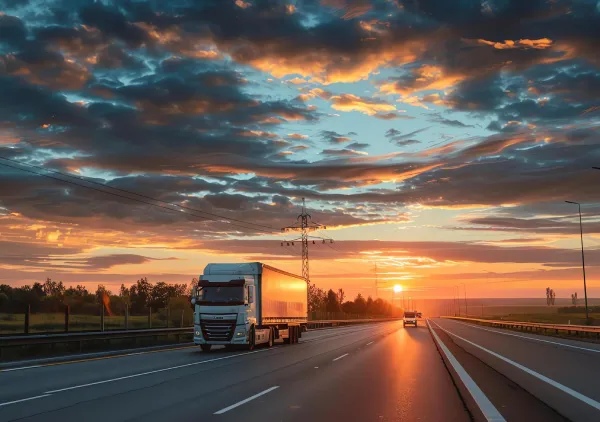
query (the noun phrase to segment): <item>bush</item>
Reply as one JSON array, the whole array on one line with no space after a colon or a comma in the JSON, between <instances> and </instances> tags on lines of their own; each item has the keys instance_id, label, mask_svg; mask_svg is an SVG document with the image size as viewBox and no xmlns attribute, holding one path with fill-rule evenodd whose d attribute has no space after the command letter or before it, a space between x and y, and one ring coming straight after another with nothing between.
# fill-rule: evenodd
<instances>
[{"instance_id":1,"label":"bush","mask_svg":"<svg viewBox=\"0 0 600 422\"><path fill-rule=\"evenodd\" d=\"M585 313L585 307L583 306L572 306L568 307L562 307L558 308L557 312L559 313L566 314L576 314ZM600 306L590 306L588 307L589 313L600 313Z\"/></svg>"}]
</instances>

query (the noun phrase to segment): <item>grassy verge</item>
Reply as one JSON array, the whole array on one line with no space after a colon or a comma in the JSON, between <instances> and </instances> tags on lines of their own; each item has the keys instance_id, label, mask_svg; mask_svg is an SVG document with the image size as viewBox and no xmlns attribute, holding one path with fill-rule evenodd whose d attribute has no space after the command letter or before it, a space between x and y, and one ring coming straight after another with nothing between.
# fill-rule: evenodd
<instances>
[{"instance_id":1,"label":"grassy verge","mask_svg":"<svg viewBox=\"0 0 600 422\"><path fill-rule=\"evenodd\" d=\"M60 313L32 313L30 321L30 333L51 333L64 332L64 314ZM24 333L25 318L25 314L0 314L0 335L15 335ZM71 314L69 321L69 331L97 331L101 329L101 317L93 315L81 315ZM105 316L105 330L112 330L125 329L125 316ZM134 315L129 317L129 329L144 329L149 328L148 315ZM152 328L163 328L167 327L167 318L166 313L157 313L152 315ZM182 321L181 314L181 310L171 312L169 323L168 327L180 327ZM184 310L183 321L183 326L192 326L192 314L191 310Z\"/></svg>"}]
</instances>

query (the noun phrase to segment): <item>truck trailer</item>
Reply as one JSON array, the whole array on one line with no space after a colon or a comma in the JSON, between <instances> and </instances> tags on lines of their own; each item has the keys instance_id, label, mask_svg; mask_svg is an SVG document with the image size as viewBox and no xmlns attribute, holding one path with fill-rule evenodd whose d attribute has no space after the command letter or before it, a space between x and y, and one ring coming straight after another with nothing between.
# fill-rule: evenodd
<instances>
[{"instance_id":1,"label":"truck trailer","mask_svg":"<svg viewBox=\"0 0 600 422\"><path fill-rule=\"evenodd\" d=\"M288 344L296 344L307 324L307 284L303 278L259 262L250 263L212 263L207 265L194 290L191 302L194 309L194 343L200 346L203 352L208 352L213 345L223 345L227 348L232 349L237 347L251 350L258 345L263 344L270 348L275 340L281 339Z\"/></svg>"}]
</instances>

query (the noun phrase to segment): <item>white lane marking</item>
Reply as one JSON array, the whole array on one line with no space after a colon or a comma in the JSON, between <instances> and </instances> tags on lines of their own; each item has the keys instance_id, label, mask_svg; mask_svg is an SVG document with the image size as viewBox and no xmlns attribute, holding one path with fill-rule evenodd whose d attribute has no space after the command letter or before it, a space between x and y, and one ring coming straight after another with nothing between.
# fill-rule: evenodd
<instances>
[{"instance_id":1,"label":"white lane marking","mask_svg":"<svg viewBox=\"0 0 600 422\"><path fill-rule=\"evenodd\" d=\"M40 365L34 365L32 366L22 367L12 368L0 370L0 372L5 372L22 370L29 369L38 368L42 366Z\"/></svg>"},{"instance_id":2,"label":"white lane marking","mask_svg":"<svg viewBox=\"0 0 600 422\"><path fill-rule=\"evenodd\" d=\"M598 353L600 353L600 349L594 349L577 346L567 344L559 342L551 341L512 333L504 332L496 330L480 327L473 324L464 323L452 320L453 322L470 327L479 329L495 333L509 336L518 337L530 340L546 343L558 345L575 349L583 350Z\"/></svg>"},{"instance_id":3,"label":"white lane marking","mask_svg":"<svg viewBox=\"0 0 600 422\"><path fill-rule=\"evenodd\" d=\"M219 415L228 412L228 411L240 406L253 400L274 390L278 388L279 388L279 386L275 386L261 392L236 403L232 405L222 409L214 413L215 415Z\"/></svg>"},{"instance_id":4,"label":"white lane marking","mask_svg":"<svg viewBox=\"0 0 600 422\"><path fill-rule=\"evenodd\" d=\"M116 378L100 381L79 385L45 392L45 394L49 394L81 388L91 386L132 378L153 374L176 369L192 366L213 362L232 358L266 351L271 350L278 349L276 348L271 348L233 355L196 362L150 371Z\"/></svg>"},{"instance_id":5,"label":"white lane marking","mask_svg":"<svg viewBox=\"0 0 600 422\"><path fill-rule=\"evenodd\" d=\"M437 326L448 334L453 336L466 342L490 354L495 357L520 369L538 379L545 382L550 385L575 398L576 398L600 411L600 403L578 392L543 375L524 366L501 355L468 340L449 331L442 327L434 321Z\"/></svg>"},{"instance_id":6,"label":"white lane marking","mask_svg":"<svg viewBox=\"0 0 600 422\"><path fill-rule=\"evenodd\" d=\"M368 343L367 342L366 346L370 345L375 342L373 341L372 341Z\"/></svg>"},{"instance_id":7,"label":"white lane marking","mask_svg":"<svg viewBox=\"0 0 600 422\"><path fill-rule=\"evenodd\" d=\"M52 394L43 394L45 395L41 395L27 398L13 401L2 403L0 403L0 407L12 404L23 402L36 399L50 396Z\"/></svg>"},{"instance_id":8,"label":"white lane marking","mask_svg":"<svg viewBox=\"0 0 600 422\"><path fill-rule=\"evenodd\" d=\"M332 361L336 361L341 359L349 355L349 353L345 353L347 354L344 354L338 357L333 359Z\"/></svg>"},{"instance_id":9,"label":"white lane marking","mask_svg":"<svg viewBox=\"0 0 600 422\"><path fill-rule=\"evenodd\" d=\"M452 366L467 389L488 422L507 422L504 418L470 376L450 351L431 327L428 319L427 321L428 327L445 355Z\"/></svg>"}]
</instances>

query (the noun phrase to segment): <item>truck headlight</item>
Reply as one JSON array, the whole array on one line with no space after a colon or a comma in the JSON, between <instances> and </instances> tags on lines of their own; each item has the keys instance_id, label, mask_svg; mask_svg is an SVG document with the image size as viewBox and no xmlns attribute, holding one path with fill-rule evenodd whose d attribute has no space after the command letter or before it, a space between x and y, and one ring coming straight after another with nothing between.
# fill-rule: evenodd
<instances>
[{"instance_id":1,"label":"truck headlight","mask_svg":"<svg viewBox=\"0 0 600 422\"><path fill-rule=\"evenodd\" d=\"M236 337L241 337L245 335L244 332L242 332L238 331L237 333L236 331Z\"/></svg>"},{"instance_id":2,"label":"truck headlight","mask_svg":"<svg viewBox=\"0 0 600 422\"><path fill-rule=\"evenodd\" d=\"M196 337L197 336L201 336L201 332L197 330L195 332Z\"/></svg>"}]
</instances>

